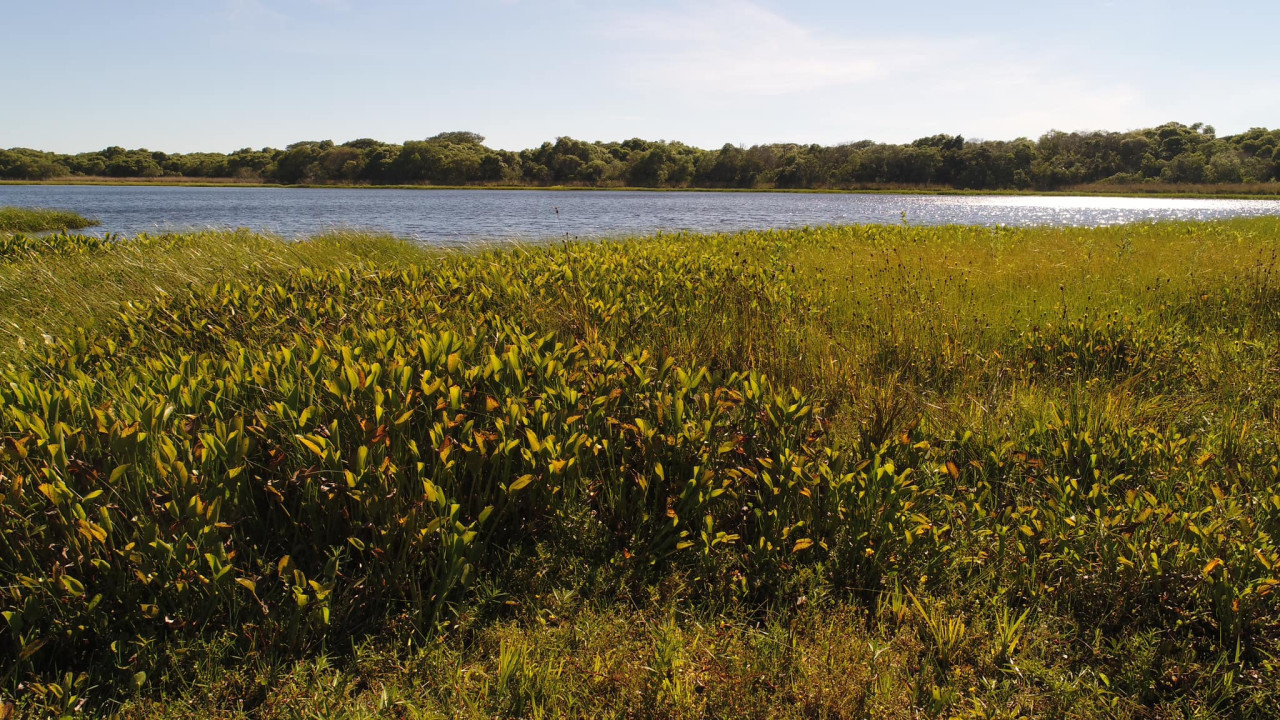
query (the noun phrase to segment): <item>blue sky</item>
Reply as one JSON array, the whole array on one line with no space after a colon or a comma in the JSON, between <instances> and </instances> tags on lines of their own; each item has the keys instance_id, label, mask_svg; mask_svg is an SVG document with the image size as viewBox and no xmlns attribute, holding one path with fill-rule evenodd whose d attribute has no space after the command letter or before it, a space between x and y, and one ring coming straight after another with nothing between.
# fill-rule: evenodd
<instances>
[{"instance_id":1,"label":"blue sky","mask_svg":"<svg viewBox=\"0 0 1280 720\"><path fill-rule=\"evenodd\" d=\"M398 142L456 129L480 132L492 146L518 150L564 134L588 140L643 138L680 140L702 147L784 141L834 143L867 139L900 142L943 131L992 140L1039 135L1048 130L1129 129L1173 120L1213 124L1221 134L1280 124L1280 76L1273 71L1280 3L1159 0L839 2L832 0L471 0L441 3L380 0L112 0L7 0L0 12L6 27L0 51L0 147L24 146L72 153L117 145L179 152L283 145L296 140L373 138Z\"/></svg>"}]
</instances>

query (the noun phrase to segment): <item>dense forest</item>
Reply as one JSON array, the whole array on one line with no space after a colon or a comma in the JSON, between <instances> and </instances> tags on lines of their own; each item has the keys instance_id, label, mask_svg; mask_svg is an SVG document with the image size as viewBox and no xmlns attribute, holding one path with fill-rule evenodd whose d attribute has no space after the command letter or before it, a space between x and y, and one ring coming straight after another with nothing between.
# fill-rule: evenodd
<instances>
[{"instance_id":1,"label":"dense forest","mask_svg":"<svg viewBox=\"0 0 1280 720\"><path fill-rule=\"evenodd\" d=\"M364 138L336 145L333 141L304 141L281 148L242 149L232 153L172 154L113 146L97 152L69 155L18 148L0 151L0 179L37 180L76 176L227 179L286 184L548 185L791 189L910 185L984 189L1056 189L1091 183L1130 185L1145 183L1262 183L1280 179L1280 130L1257 128L1238 135L1219 137L1211 125L1170 123L1158 127L1126 132L1050 132L1036 140L978 141L942 134L899 145L865 141L832 146L775 144L705 150L674 142L633 139L620 142L587 142L566 137L518 152L488 148L482 136L469 132L450 132L397 145Z\"/></svg>"}]
</instances>

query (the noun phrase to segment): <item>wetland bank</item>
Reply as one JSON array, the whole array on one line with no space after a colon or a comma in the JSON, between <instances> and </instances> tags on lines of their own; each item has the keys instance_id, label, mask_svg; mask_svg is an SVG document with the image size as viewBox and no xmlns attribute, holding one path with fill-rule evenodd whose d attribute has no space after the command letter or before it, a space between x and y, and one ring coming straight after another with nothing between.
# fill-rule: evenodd
<instances>
[{"instance_id":1,"label":"wetland bank","mask_svg":"<svg viewBox=\"0 0 1280 720\"><path fill-rule=\"evenodd\" d=\"M358 232L330 232L296 243L242 229L103 239L62 234L10 237L0 257L0 552L4 696L25 714L110 713L139 718L218 713L249 716L914 717L1270 717L1278 703L1280 436L1277 432L1280 218L1084 227L862 225L523 245L456 252Z\"/></svg>"}]
</instances>

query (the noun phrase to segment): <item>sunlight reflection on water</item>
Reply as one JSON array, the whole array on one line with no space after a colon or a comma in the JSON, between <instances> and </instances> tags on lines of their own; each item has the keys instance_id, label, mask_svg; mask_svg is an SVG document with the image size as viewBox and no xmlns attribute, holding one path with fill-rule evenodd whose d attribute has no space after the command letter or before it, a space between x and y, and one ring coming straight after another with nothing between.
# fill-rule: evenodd
<instances>
[{"instance_id":1,"label":"sunlight reflection on water","mask_svg":"<svg viewBox=\"0 0 1280 720\"><path fill-rule=\"evenodd\" d=\"M1280 214L1280 200L1264 200L1040 196L951 196L704 192L327 189L52 186L0 186L0 205L36 206L70 209L102 221L102 226L89 231L127 234L209 227L243 227L298 237L340 227L385 231L436 245L460 245L479 240L625 236L664 231L723 231L836 224L899 223L904 215L911 224L1052 225L1096 226L1148 220L1200 220Z\"/></svg>"}]
</instances>

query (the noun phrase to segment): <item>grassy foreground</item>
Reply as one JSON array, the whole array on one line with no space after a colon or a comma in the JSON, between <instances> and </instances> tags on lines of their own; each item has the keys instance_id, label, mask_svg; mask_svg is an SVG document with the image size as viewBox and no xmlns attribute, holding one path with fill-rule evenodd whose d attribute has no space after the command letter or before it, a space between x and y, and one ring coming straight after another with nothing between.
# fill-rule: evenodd
<instances>
[{"instance_id":1,"label":"grassy foreground","mask_svg":"<svg viewBox=\"0 0 1280 720\"><path fill-rule=\"evenodd\" d=\"M28 233L55 230L75 230L93 226L100 223L69 211L35 208L5 207L0 207L0 241L4 240L3 234ZM0 254L5 254L5 250L0 248Z\"/></svg>"},{"instance_id":2,"label":"grassy foreground","mask_svg":"<svg viewBox=\"0 0 1280 720\"><path fill-rule=\"evenodd\" d=\"M16 243L0 262L0 504L0 691L18 713L250 717L1275 717L1280 706L1280 504L1278 219L1080 229L853 227L560 244L459 254L425 251L385 238L342 235L293 244L246 233Z\"/></svg>"}]
</instances>

